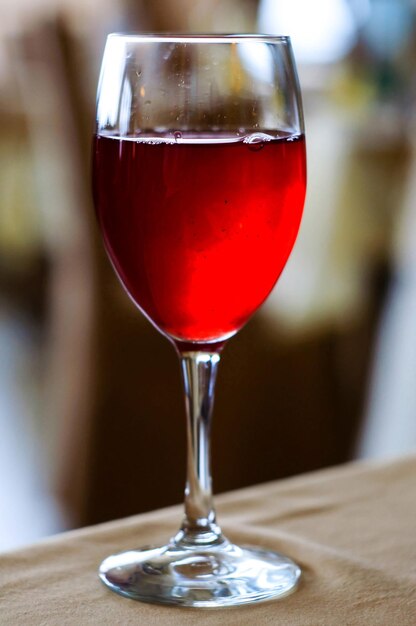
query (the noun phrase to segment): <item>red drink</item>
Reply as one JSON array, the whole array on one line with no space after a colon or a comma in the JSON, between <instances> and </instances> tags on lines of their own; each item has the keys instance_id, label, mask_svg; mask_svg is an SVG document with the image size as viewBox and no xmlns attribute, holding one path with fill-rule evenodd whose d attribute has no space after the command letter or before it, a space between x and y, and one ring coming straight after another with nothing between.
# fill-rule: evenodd
<instances>
[{"instance_id":1,"label":"red drink","mask_svg":"<svg viewBox=\"0 0 416 626\"><path fill-rule=\"evenodd\" d=\"M305 143L302 135L256 143L240 141L225 142L219 138L214 143L171 143L97 136L94 149L94 188L96 208L108 253L123 284L134 301L158 328L174 338L185 341L203 342L224 339L237 331L267 297L283 269L295 241L302 214L306 184Z\"/></svg>"}]
</instances>

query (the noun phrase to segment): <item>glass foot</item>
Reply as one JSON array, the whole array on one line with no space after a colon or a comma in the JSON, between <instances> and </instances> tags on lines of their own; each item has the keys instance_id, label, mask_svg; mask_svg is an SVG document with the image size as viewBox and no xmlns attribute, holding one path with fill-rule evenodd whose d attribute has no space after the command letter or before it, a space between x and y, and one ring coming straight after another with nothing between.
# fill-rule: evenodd
<instances>
[{"instance_id":1,"label":"glass foot","mask_svg":"<svg viewBox=\"0 0 416 626\"><path fill-rule=\"evenodd\" d=\"M102 562L99 572L100 579L111 589L124 596L145 602L193 607L214 607L233 606L262 601L287 595L295 589L300 576L300 568L288 558L278 553L251 547L239 547L226 541L218 546L188 549L173 543L160 548L147 548L135 551L130 551L109 557Z\"/></svg>"}]
</instances>

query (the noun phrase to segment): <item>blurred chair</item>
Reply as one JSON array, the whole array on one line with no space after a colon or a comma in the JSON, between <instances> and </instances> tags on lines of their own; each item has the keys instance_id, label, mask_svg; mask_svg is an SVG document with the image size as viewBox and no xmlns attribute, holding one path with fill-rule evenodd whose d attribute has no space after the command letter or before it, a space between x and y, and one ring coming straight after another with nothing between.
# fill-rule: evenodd
<instances>
[{"instance_id":1,"label":"blurred chair","mask_svg":"<svg viewBox=\"0 0 416 626\"><path fill-rule=\"evenodd\" d=\"M416 387L414 383L414 373L416 369L416 258L415 249L416 227L416 145L413 139L411 150L405 197L402 202L403 209L394 231L394 251L392 269L392 278L376 340L366 410L357 445L357 456L365 458L381 458L411 452L416 448ZM393 183L390 177L389 184Z\"/></svg>"},{"instance_id":2,"label":"blurred chair","mask_svg":"<svg viewBox=\"0 0 416 626\"><path fill-rule=\"evenodd\" d=\"M68 38L64 22L58 19L37 26L14 40L10 56L15 65L19 84L21 101L27 122L37 185L37 204L41 212L41 230L43 237L43 249L47 264L45 377L41 421L52 482L60 498L71 513L70 518L77 519L83 498L86 481L85 475L89 441L92 373L91 354L94 302L94 281L92 239L90 231L92 209L81 138L79 93L68 53Z\"/></svg>"}]
</instances>

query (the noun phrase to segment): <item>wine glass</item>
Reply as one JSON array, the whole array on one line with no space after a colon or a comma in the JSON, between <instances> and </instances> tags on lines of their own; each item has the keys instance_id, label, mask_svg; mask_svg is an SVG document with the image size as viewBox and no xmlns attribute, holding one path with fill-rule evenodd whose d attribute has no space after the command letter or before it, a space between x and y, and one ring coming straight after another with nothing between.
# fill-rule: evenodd
<instances>
[{"instance_id":1,"label":"wine glass","mask_svg":"<svg viewBox=\"0 0 416 626\"><path fill-rule=\"evenodd\" d=\"M212 499L209 440L215 380L221 351L226 341L240 329L268 296L284 267L296 239L303 208L306 181L305 144L299 85L289 37L254 35L165 35L111 34L107 39L98 87L96 132L93 150L93 170L95 207L107 252L121 282L134 303L176 348L182 369L187 415L187 477L185 493L185 516L179 532L163 547L148 547L110 556L101 565L99 574L103 582L119 594L142 601L196 607L233 606L285 595L296 587L301 569L285 555L254 547L240 547L227 540L217 523Z\"/></svg>"}]
</instances>

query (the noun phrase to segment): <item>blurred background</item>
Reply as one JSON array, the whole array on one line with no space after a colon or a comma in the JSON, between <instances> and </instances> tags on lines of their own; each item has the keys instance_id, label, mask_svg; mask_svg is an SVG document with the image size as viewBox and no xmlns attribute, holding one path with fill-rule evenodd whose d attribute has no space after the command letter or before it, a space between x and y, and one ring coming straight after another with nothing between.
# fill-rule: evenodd
<instances>
[{"instance_id":1,"label":"blurred background","mask_svg":"<svg viewBox=\"0 0 416 626\"><path fill-rule=\"evenodd\" d=\"M173 349L134 308L119 285L104 254L94 220L90 189L90 149L98 71L106 34L111 31L230 32L266 32L292 35L303 91L308 145L309 189L300 236L283 276L268 303L225 349L219 375L213 432L214 489L219 492L344 462L353 458L384 457L408 452L416 447L416 247L415 68L416 56L415 0L210 0L3 0L0 30L0 549L9 549L58 531L145 511L181 501L185 474L185 424L179 367Z\"/></svg>"}]
</instances>

